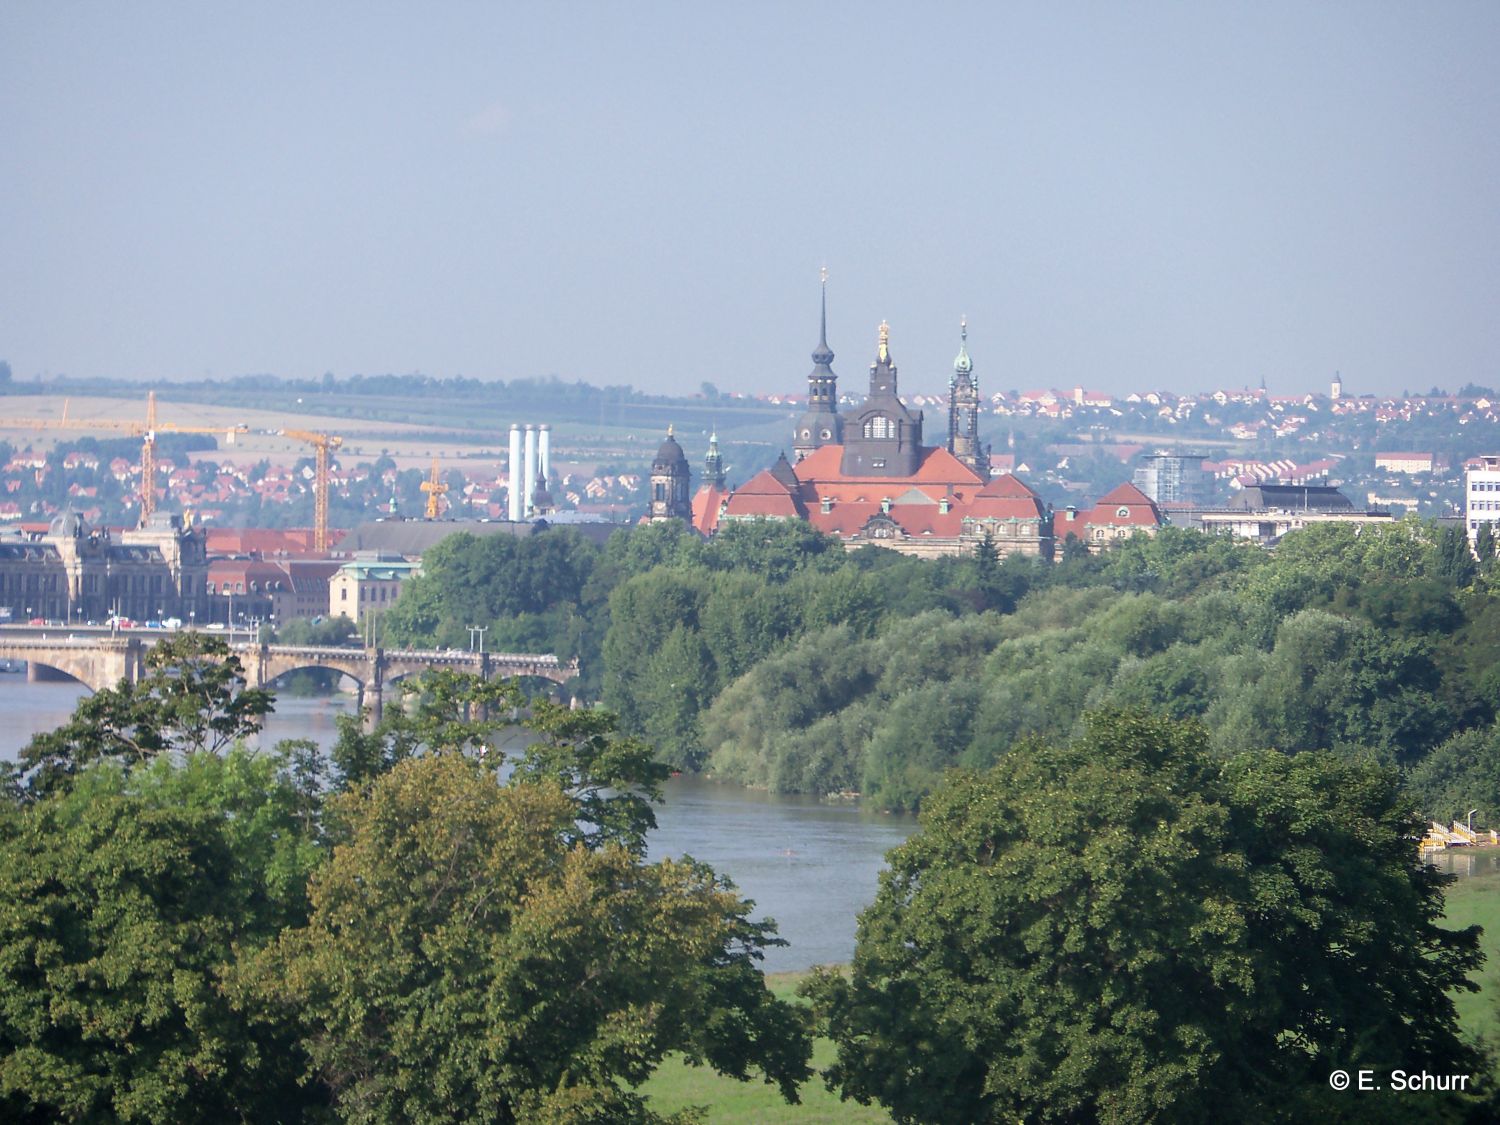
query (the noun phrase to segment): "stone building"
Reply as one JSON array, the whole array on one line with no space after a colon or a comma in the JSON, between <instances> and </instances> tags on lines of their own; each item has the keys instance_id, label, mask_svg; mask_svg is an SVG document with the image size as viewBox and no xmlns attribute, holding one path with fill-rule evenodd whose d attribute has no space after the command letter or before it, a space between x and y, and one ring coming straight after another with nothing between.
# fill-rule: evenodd
<instances>
[{"instance_id":1,"label":"stone building","mask_svg":"<svg viewBox=\"0 0 1500 1125\"><path fill-rule=\"evenodd\" d=\"M142 620L205 615L207 559L203 535L200 529L184 528L179 516L157 512L146 527L120 531L92 527L79 515L68 510L53 519L45 532L22 532L0 539L0 605L8 607L14 620L103 621L114 615Z\"/></svg>"},{"instance_id":2,"label":"stone building","mask_svg":"<svg viewBox=\"0 0 1500 1125\"><path fill-rule=\"evenodd\" d=\"M650 496L648 520L654 522L672 519L690 519L692 514L689 496L690 471L685 454L669 426L668 434L659 447L652 464L649 482Z\"/></svg>"},{"instance_id":3,"label":"stone building","mask_svg":"<svg viewBox=\"0 0 1500 1125\"><path fill-rule=\"evenodd\" d=\"M850 550L870 543L921 557L969 553L988 536L1002 554L1021 553L1052 558L1051 510L1030 487L1009 473L990 480L988 451L978 441L979 395L966 345L966 322L950 388L950 415L946 446L924 445L923 413L909 409L899 396L898 371L893 358L889 324L881 323L865 401L846 415L840 414L827 339L825 298L809 388L809 410L798 421L793 437L795 463L783 456L772 466L733 490L724 484L719 459L705 462L707 480L692 501L692 524L703 534L712 534L721 523L762 518L801 519L840 539Z\"/></svg>"},{"instance_id":4,"label":"stone building","mask_svg":"<svg viewBox=\"0 0 1500 1125\"><path fill-rule=\"evenodd\" d=\"M329 616L345 616L359 624L369 617L381 615L398 600L404 582L420 572L421 564L402 557L381 552L357 552L355 558L339 567L329 580Z\"/></svg>"}]
</instances>

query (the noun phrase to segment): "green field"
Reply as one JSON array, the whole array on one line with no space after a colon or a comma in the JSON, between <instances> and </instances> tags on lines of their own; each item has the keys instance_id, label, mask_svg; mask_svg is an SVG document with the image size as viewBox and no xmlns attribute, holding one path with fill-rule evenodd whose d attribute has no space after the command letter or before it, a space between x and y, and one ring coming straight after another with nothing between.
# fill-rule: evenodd
<instances>
[{"instance_id":1,"label":"green field","mask_svg":"<svg viewBox=\"0 0 1500 1125\"><path fill-rule=\"evenodd\" d=\"M651 1099L651 1107L658 1112L674 1112L692 1106L707 1107L707 1121L714 1123L830 1123L890 1122L891 1118L884 1110L841 1101L836 1094L830 1093L817 1075L801 1088L801 1105L786 1105L775 1087L759 1081L740 1082L720 1075L706 1067L691 1067L676 1057L667 1060L640 1091ZM807 974L803 973L768 974L768 982L773 992L782 999L793 1000L796 987ZM815 1042L813 1065L817 1071L833 1061L833 1044L821 1038Z\"/></svg>"},{"instance_id":2,"label":"green field","mask_svg":"<svg viewBox=\"0 0 1500 1125\"><path fill-rule=\"evenodd\" d=\"M1487 961L1475 977L1483 990L1477 993L1461 993L1454 997L1462 1027L1466 1031L1500 1043L1500 874L1463 877L1448 888L1446 917L1449 924L1460 929L1476 923L1485 928L1481 943Z\"/></svg>"}]
</instances>

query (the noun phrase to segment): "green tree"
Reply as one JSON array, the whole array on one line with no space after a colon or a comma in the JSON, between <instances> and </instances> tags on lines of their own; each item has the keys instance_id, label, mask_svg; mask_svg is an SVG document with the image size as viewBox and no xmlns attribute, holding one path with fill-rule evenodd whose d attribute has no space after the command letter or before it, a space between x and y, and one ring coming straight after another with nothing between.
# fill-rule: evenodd
<instances>
[{"instance_id":1,"label":"green tree","mask_svg":"<svg viewBox=\"0 0 1500 1125\"><path fill-rule=\"evenodd\" d=\"M1447 524L1438 531L1436 540L1437 572L1453 586L1463 588L1471 584L1479 571L1465 531L1461 525Z\"/></svg>"},{"instance_id":2,"label":"green tree","mask_svg":"<svg viewBox=\"0 0 1500 1125\"><path fill-rule=\"evenodd\" d=\"M670 1050L743 1079L757 1068L791 1100L808 1071L809 1039L797 1011L771 997L754 962L771 933L748 919L749 906L705 866L689 861L645 864L638 849L607 841L591 848L575 838L578 804L550 778L523 777L501 786L490 769L458 754L436 754L402 761L367 788L336 799L345 838L311 884L312 918L250 964L242 986L300 1021L314 1073L344 1120L367 1122L657 1121L634 1089Z\"/></svg>"},{"instance_id":3,"label":"green tree","mask_svg":"<svg viewBox=\"0 0 1500 1125\"><path fill-rule=\"evenodd\" d=\"M14 1120L189 1122L298 1119L322 1099L298 1084L306 1063L287 1025L255 1005L235 1004L223 984L238 952L264 946L282 926L306 920L305 879L320 855L307 811L307 792L286 755L235 751L225 757L193 753L179 764L164 756L128 774L114 763L100 763L75 774L71 787L22 806L10 806L0 832L0 1027L0 1112Z\"/></svg>"},{"instance_id":4,"label":"green tree","mask_svg":"<svg viewBox=\"0 0 1500 1125\"><path fill-rule=\"evenodd\" d=\"M1479 567L1487 574L1492 570L1497 556L1497 541L1494 531L1494 524L1488 521L1481 523L1476 533L1474 548Z\"/></svg>"},{"instance_id":5,"label":"green tree","mask_svg":"<svg viewBox=\"0 0 1500 1125\"><path fill-rule=\"evenodd\" d=\"M145 655L146 675L134 685L123 680L116 688L101 690L81 701L70 720L57 730L37 735L19 754L33 790L43 793L64 785L80 769L99 760L112 760L131 768L164 753L220 753L259 730L263 717L273 709L274 696L265 690L248 688L240 660L223 640L202 633L186 632L162 639Z\"/></svg>"},{"instance_id":6,"label":"green tree","mask_svg":"<svg viewBox=\"0 0 1500 1125\"><path fill-rule=\"evenodd\" d=\"M1439 926L1445 877L1418 863L1410 840L1418 825L1403 803L1393 773L1317 754L1245 756L1221 765L1199 726L1127 714L1092 717L1086 736L1066 746L1035 744L1013 750L986 774L958 773L924 805L921 832L892 853L875 902L862 916L851 977L823 972L806 987L839 1051L828 1077L851 1099L882 1102L902 1121L1297 1120L1340 1116L1349 1107L1326 1087L1332 1068L1472 1072L1479 1060L1457 1037L1451 990L1475 988L1467 975L1480 963L1476 928L1457 933ZM1420 1113L1452 1112L1428 1094Z\"/></svg>"}]
</instances>

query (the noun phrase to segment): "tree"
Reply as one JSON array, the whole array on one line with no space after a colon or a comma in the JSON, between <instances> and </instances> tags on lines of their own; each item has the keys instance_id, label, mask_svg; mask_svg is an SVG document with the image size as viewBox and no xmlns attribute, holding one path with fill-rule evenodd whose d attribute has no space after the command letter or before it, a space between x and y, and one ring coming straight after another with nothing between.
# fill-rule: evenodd
<instances>
[{"instance_id":1,"label":"tree","mask_svg":"<svg viewBox=\"0 0 1500 1125\"><path fill-rule=\"evenodd\" d=\"M263 717L273 709L274 695L261 689L248 689L242 664L224 641L203 633L186 632L160 640L145 657L146 674L138 683L121 682L117 687L100 691L80 702L69 722L56 730L36 736L20 753L21 766L30 773L31 788L40 793L65 785L78 770L98 760L112 760L131 768L164 753L219 753L259 730Z\"/></svg>"},{"instance_id":2,"label":"tree","mask_svg":"<svg viewBox=\"0 0 1500 1125\"><path fill-rule=\"evenodd\" d=\"M1463 527L1449 524L1441 528L1437 535L1436 548L1438 573L1455 587L1463 588L1472 583L1479 570Z\"/></svg>"},{"instance_id":3,"label":"tree","mask_svg":"<svg viewBox=\"0 0 1500 1125\"><path fill-rule=\"evenodd\" d=\"M957 774L925 805L920 833L892 853L875 903L862 915L851 978L824 971L805 987L839 1052L828 1076L849 1099L883 1102L902 1121L1307 1120L1348 1110L1326 1086L1331 1069L1472 1072L1478 1059L1457 1037L1451 990L1476 988L1467 975L1480 963L1476 928L1456 933L1438 926L1446 877L1419 863L1411 842L1418 825L1403 803L1393 773L1315 753L1247 755L1221 764L1198 725L1114 712L1091 717L1086 736L1066 746L1034 744L1011 751L990 772ZM1373 1094L1360 1104L1362 1115L1380 1108Z\"/></svg>"},{"instance_id":4,"label":"tree","mask_svg":"<svg viewBox=\"0 0 1500 1125\"><path fill-rule=\"evenodd\" d=\"M482 763L441 752L400 762L365 789L334 800L345 838L311 882L311 919L252 962L241 981L246 993L277 1004L303 1027L302 1044L341 1118L364 1122L533 1121L657 1121L634 1090L669 1050L741 1078L758 1068L792 1101L808 1072L809 1039L797 1011L771 996L754 964L771 931L748 920L749 906L705 866L689 861L645 864L641 849L603 838L593 847L575 835L579 806L555 780L526 773L503 786Z\"/></svg>"},{"instance_id":5,"label":"tree","mask_svg":"<svg viewBox=\"0 0 1500 1125\"><path fill-rule=\"evenodd\" d=\"M283 926L306 918L305 885L319 852L305 812L306 792L293 782L284 755L235 751L224 757L195 752L179 764L164 756L129 774L113 763L98 763L76 774L70 787L21 806L9 806L0 833L0 1028L0 1115L9 1120L169 1121L290 1120L321 1100L298 1084L306 1063L286 1025L254 1006L233 1003L222 984L237 951L262 946Z\"/></svg>"},{"instance_id":6,"label":"tree","mask_svg":"<svg viewBox=\"0 0 1500 1125\"><path fill-rule=\"evenodd\" d=\"M1476 533L1474 549L1480 568L1487 573L1492 567L1497 555L1497 543L1493 523L1487 521L1481 523Z\"/></svg>"}]
</instances>

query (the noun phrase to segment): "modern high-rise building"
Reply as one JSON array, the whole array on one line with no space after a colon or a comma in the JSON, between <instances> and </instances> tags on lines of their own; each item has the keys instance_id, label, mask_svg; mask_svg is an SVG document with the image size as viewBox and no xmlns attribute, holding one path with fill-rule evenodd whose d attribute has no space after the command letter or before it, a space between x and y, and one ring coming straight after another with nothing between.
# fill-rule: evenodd
<instances>
[{"instance_id":1,"label":"modern high-rise building","mask_svg":"<svg viewBox=\"0 0 1500 1125\"><path fill-rule=\"evenodd\" d=\"M1466 470L1465 504L1465 523L1467 535L1471 545L1475 542L1480 527L1484 524L1489 524L1493 533L1500 537L1500 455L1485 455L1474 459Z\"/></svg>"}]
</instances>

